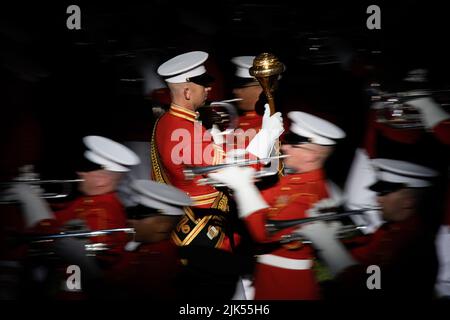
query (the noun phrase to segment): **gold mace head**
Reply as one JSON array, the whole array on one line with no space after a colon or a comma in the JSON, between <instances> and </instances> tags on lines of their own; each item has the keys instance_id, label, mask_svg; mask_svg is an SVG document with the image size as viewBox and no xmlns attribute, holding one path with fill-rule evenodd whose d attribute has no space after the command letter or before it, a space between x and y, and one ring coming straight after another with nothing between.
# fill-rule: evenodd
<instances>
[{"instance_id":1,"label":"gold mace head","mask_svg":"<svg viewBox=\"0 0 450 320\"><path fill-rule=\"evenodd\" d=\"M249 73L256 78L263 78L281 74L284 70L284 65L279 61L277 57L270 53L262 53L256 57L253 62L253 66L250 68Z\"/></svg>"}]
</instances>

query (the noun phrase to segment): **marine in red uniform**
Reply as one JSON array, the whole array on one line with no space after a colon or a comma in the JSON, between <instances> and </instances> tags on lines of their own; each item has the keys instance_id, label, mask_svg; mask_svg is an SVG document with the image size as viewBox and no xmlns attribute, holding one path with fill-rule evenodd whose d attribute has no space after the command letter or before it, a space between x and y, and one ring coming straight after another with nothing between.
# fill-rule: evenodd
<instances>
[{"instance_id":1,"label":"marine in red uniform","mask_svg":"<svg viewBox=\"0 0 450 320\"><path fill-rule=\"evenodd\" d=\"M170 236L180 218L184 214L183 207L191 205L191 200L185 193L174 187L149 180L134 180L131 185L136 206L128 208L128 224L136 230L133 241L128 242L122 263L122 273L117 275L119 289L125 298L139 298L146 297L152 299L163 300L176 299L176 278L180 270L180 264L176 245L171 241Z\"/></svg>"},{"instance_id":2,"label":"marine in red uniform","mask_svg":"<svg viewBox=\"0 0 450 320\"><path fill-rule=\"evenodd\" d=\"M285 165L296 172L291 175L282 177L278 184L260 194L251 182L253 170L250 168L232 167L209 175L213 178L223 182L233 189L237 201L240 218L244 219L252 236L258 243L265 244L266 252L257 256L257 263L254 275L255 299L316 299L320 298L319 289L312 269L314 256L313 249L308 245L298 242L283 245L279 243L283 236L292 232L293 228L288 228L272 234L268 233L266 226L267 220L283 220L296 219L305 217L305 213L316 202L327 197L328 193L322 168L325 161L331 152L336 139L344 138L345 134L341 129L326 121L306 113L300 112L292 112L288 114L292 121L290 132L285 137L286 144L282 148L282 152L290 156L284 161Z\"/></svg>"},{"instance_id":3,"label":"marine in red uniform","mask_svg":"<svg viewBox=\"0 0 450 320\"><path fill-rule=\"evenodd\" d=\"M227 195L210 185L199 186L197 181L203 177L199 176L187 180L183 171L187 166L201 166L214 165L222 162L225 156L221 147L212 143L212 137L201 124L198 120L198 114L195 110L205 103L210 87L211 77L207 74L203 64L208 57L207 53L197 51L178 56L168 61L159 67L158 72L161 76L165 76L171 93L172 100L170 108L156 123L152 139L152 179L159 182L173 185L187 193L193 199L193 206L205 209L213 208L225 213L229 212ZM172 238L177 245L182 246L197 244L219 248L230 251L231 247L229 239L218 225L218 221L223 221L223 217L208 214L198 218L190 208L186 208L186 214L180 222L175 231Z\"/></svg>"},{"instance_id":4,"label":"marine in red uniform","mask_svg":"<svg viewBox=\"0 0 450 320\"><path fill-rule=\"evenodd\" d=\"M159 67L158 73L164 77L171 91L172 101L169 111L160 118L155 126L152 141L152 175L154 180L172 185L186 192L192 198L194 207L204 209L217 209L224 212L228 212L228 199L226 195L211 185L199 185L198 181L202 176L187 179L183 171L188 166L206 166L219 164L225 160L226 154L220 146L214 143L210 132L205 129L198 120L198 113L195 111L205 103L210 87L211 77L207 75L203 64L208 57L208 53L195 51L183 54L169 60ZM210 215L199 218L195 216L191 209L186 209L186 215L178 226L173 238L176 244L183 246L190 245L193 241L230 251L230 243L220 227L214 226L212 219L218 219ZM277 137L273 138L266 135L267 139L254 147L253 155L262 158L266 156L259 152L262 149L270 151ZM275 115L271 123L277 123L279 115Z\"/></svg>"},{"instance_id":5,"label":"marine in red uniform","mask_svg":"<svg viewBox=\"0 0 450 320\"><path fill-rule=\"evenodd\" d=\"M366 238L366 242L351 249L352 254L358 264L342 270L335 280L341 287L337 294L347 297L352 296L358 298L372 297L390 300L394 298L408 299L432 299L434 286L437 271L437 261L434 246L434 233L431 222L433 213L428 210L430 204L427 200L427 190L432 184L432 179L438 174L434 170L408 162L388 159L375 159L371 161L377 170L378 175L377 182L369 188L378 194L377 198L382 210L382 217L386 222L374 233ZM380 268L379 290L369 290L366 284L367 278L366 269L370 266L376 266Z\"/></svg>"},{"instance_id":6,"label":"marine in red uniform","mask_svg":"<svg viewBox=\"0 0 450 320\"><path fill-rule=\"evenodd\" d=\"M350 173L346 183L346 193L347 205L349 209L364 209L377 206L375 194L366 187L375 182L375 175L369 159L380 158L398 159L422 164L444 173L448 168L448 148L450 133L450 115L430 94L426 70L418 69L409 72L403 83L407 91L404 92L398 104L381 102L375 103L369 112L366 135L363 146L357 149ZM351 218L358 224L366 224L367 228L362 230L369 233L374 232L383 222L379 211L372 210L365 213L365 223L359 215ZM443 191L439 193L444 201Z\"/></svg>"},{"instance_id":7,"label":"marine in red uniform","mask_svg":"<svg viewBox=\"0 0 450 320\"><path fill-rule=\"evenodd\" d=\"M59 226L63 227L74 220L83 221L85 226L91 231L120 228L125 228L127 224L126 219L125 209L115 192L108 192L108 193L96 195L83 195L72 202L66 209L55 212L55 218ZM110 258L115 254L119 254L123 251L123 247L128 239L125 233L113 233L111 234L93 237L90 242L95 243L104 243L108 248L108 257Z\"/></svg>"},{"instance_id":8,"label":"marine in red uniform","mask_svg":"<svg viewBox=\"0 0 450 320\"><path fill-rule=\"evenodd\" d=\"M187 193L193 201L192 207L185 207L185 213L172 233L172 240L179 247L181 262L183 267L177 281L177 295L184 298L188 296L194 299L229 299L233 294L237 277L231 253L234 234L226 234L226 223L230 222L229 202L226 194L210 185L201 186L196 182L203 177L199 176L190 179L186 178L183 171L187 166L206 166L221 163L226 156L220 146L214 144L210 135L198 120L199 114L195 111L205 103L212 81L203 64L209 56L206 52L194 51L177 56L167 61L158 68L158 74L164 77L171 93L171 105L169 111L158 120L154 127L151 148L152 179L158 182L172 185ZM219 260L219 256L225 256L224 262Z\"/></svg>"},{"instance_id":9,"label":"marine in red uniform","mask_svg":"<svg viewBox=\"0 0 450 320\"><path fill-rule=\"evenodd\" d=\"M93 231L126 227L126 213L115 192L123 172L129 171L128 166L135 165L140 161L136 154L124 146L107 138L96 136L87 136L83 140L88 150L84 153L85 159L84 164L80 164L78 175L82 180L79 185L79 190L83 195L75 200L66 208L53 214L46 203L41 199L27 185L19 185L15 187L15 193L22 206L26 225L35 232L44 233L55 233L59 231L70 231L77 227L81 231ZM100 277L106 281L114 279L114 269L121 257L127 237L124 233L113 233L107 235L89 238L88 242L75 238L66 238L55 241L55 252L69 263L79 265L87 280ZM98 258L94 261L88 257L85 245L85 244L94 244L105 246L105 251L96 251Z\"/></svg>"},{"instance_id":10,"label":"marine in red uniform","mask_svg":"<svg viewBox=\"0 0 450 320\"><path fill-rule=\"evenodd\" d=\"M210 89L211 77L207 74L203 64L209 56L206 52L194 51L177 56L163 63L158 69L159 75L163 76L171 92L171 109L156 122L152 139L152 178L157 181L175 186L188 194L193 201L193 207L186 207L185 214L173 233L172 239L179 246L184 266L184 274L180 283L185 280L183 293L200 299L230 298L234 292L237 274L231 262L232 243L238 239L229 232L231 219L227 194L210 185L198 186L199 176L189 180L182 171L188 166L205 166L218 164L225 160L226 155L222 148L214 143L211 135L198 121L198 114L196 110L204 104ZM262 158L266 157L259 150L270 150L278 136L261 140L261 145L254 148L254 155ZM278 115L272 119L275 124L278 120Z\"/></svg>"}]
</instances>

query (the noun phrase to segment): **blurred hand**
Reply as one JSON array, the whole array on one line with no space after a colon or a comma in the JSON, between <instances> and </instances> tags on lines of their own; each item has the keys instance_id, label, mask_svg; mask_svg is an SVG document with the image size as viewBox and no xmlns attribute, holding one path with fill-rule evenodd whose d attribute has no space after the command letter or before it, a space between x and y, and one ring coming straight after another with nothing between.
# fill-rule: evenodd
<instances>
[{"instance_id":1,"label":"blurred hand","mask_svg":"<svg viewBox=\"0 0 450 320\"><path fill-rule=\"evenodd\" d=\"M7 195L8 194L15 200L22 202L22 203L33 197L39 197L42 192L42 189L38 186L33 186L28 184L17 182L19 183L14 183L12 187L7 191Z\"/></svg>"},{"instance_id":2,"label":"blurred hand","mask_svg":"<svg viewBox=\"0 0 450 320\"><path fill-rule=\"evenodd\" d=\"M294 232L300 234L308 239L312 241L316 241L320 238L336 238L338 231L342 226L342 223L338 221L333 221L329 222L323 221L317 221L309 223L303 225ZM306 212L307 217L318 217L324 214L319 212L324 209L333 208L338 206L341 204L339 199L326 198L321 200L316 203L308 210Z\"/></svg>"},{"instance_id":3,"label":"blurred hand","mask_svg":"<svg viewBox=\"0 0 450 320\"><path fill-rule=\"evenodd\" d=\"M261 130L256 135L251 141L247 148L247 151L260 159L269 157L276 142L284 130L282 116L280 112L278 112L271 116L269 116L270 112L268 103L265 106L265 112L263 118L263 122Z\"/></svg>"},{"instance_id":4,"label":"blurred hand","mask_svg":"<svg viewBox=\"0 0 450 320\"><path fill-rule=\"evenodd\" d=\"M30 227L34 225L40 220L49 219L54 219L54 216L47 202L46 202L36 193L36 189L34 189L30 186L26 184L20 183L16 183L10 190L12 197L21 203L22 211L24 215L25 225L26 227Z\"/></svg>"},{"instance_id":5,"label":"blurred hand","mask_svg":"<svg viewBox=\"0 0 450 320\"><path fill-rule=\"evenodd\" d=\"M217 171L209 174L209 177L219 182L223 183L232 189L239 189L253 184L253 178L255 170L250 167L245 167L231 166Z\"/></svg>"},{"instance_id":6,"label":"blurred hand","mask_svg":"<svg viewBox=\"0 0 450 320\"><path fill-rule=\"evenodd\" d=\"M269 104L265 104L265 110L262 122L262 126L261 129L263 129L269 132L271 140L278 139L278 138L284 130L282 116L280 112L277 112L270 116L270 109Z\"/></svg>"},{"instance_id":7,"label":"blurred hand","mask_svg":"<svg viewBox=\"0 0 450 320\"><path fill-rule=\"evenodd\" d=\"M338 239L335 238L342 224L337 221L328 222L322 221L316 221L314 222L308 223L295 230L295 233L304 237L312 242L312 246L317 250L319 255L324 261L333 275L337 275L343 270L348 267L355 264L356 262L350 254ZM317 209L313 208L307 211L308 216L311 217L317 216ZM321 203L327 203L329 199L326 199L327 201Z\"/></svg>"},{"instance_id":8,"label":"blurred hand","mask_svg":"<svg viewBox=\"0 0 450 320\"><path fill-rule=\"evenodd\" d=\"M233 163L237 161L244 161L247 153L248 152L244 149L231 149L233 150L227 151L226 156L225 163Z\"/></svg>"},{"instance_id":9,"label":"blurred hand","mask_svg":"<svg viewBox=\"0 0 450 320\"><path fill-rule=\"evenodd\" d=\"M319 239L335 239L339 229L342 225L342 223L335 221L330 222L320 221L317 221L305 224L301 227L295 230L295 233L303 236L312 242L319 243Z\"/></svg>"},{"instance_id":10,"label":"blurred hand","mask_svg":"<svg viewBox=\"0 0 450 320\"><path fill-rule=\"evenodd\" d=\"M424 98L412 99L406 103L414 107L421 113L422 117L422 121L424 125L427 129L431 129L435 126L441 122L445 120L450 119L450 114L445 111L435 100L429 97L422 97Z\"/></svg>"},{"instance_id":11,"label":"blurred hand","mask_svg":"<svg viewBox=\"0 0 450 320\"><path fill-rule=\"evenodd\" d=\"M328 208L328 213L335 213L337 212L332 212L337 210L334 210L330 212L329 209L336 209L341 206L343 202L343 198L341 197L337 197L337 196L334 198L326 198L319 201L314 204L311 208L307 210L307 213L308 217L313 217L318 216L322 214L321 211L326 211Z\"/></svg>"},{"instance_id":12,"label":"blurred hand","mask_svg":"<svg viewBox=\"0 0 450 320\"><path fill-rule=\"evenodd\" d=\"M264 106L264 112L262 120L262 128L267 128L268 126L269 121L270 117L270 107L268 103L267 102Z\"/></svg>"},{"instance_id":13,"label":"blurred hand","mask_svg":"<svg viewBox=\"0 0 450 320\"><path fill-rule=\"evenodd\" d=\"M242 167L232 166L210 173L209 176L213 179L226 185L234 191L234 196L238 209L238 215L240 218L244 218L256 211L269 207L256 187L253 183L253 179L255 170L250 167Z\"/></svg>"},{"instance_id":14,"label":"blurred hand","mask_svg":"<svg viewBox=\"0 0 450 320\"><path fill-rule=\"evenodd\" d=\"M220 130L216 124L213 124L211 129L209 131L213 139L214 143L218 145L222 145L224 142L224 135Z\"/></svg>"}]
</instances>

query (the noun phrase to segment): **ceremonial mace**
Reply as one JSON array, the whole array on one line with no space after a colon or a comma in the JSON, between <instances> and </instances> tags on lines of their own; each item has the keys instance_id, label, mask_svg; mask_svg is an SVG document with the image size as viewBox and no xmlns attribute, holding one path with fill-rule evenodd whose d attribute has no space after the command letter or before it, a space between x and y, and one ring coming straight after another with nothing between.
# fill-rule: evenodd
<instances>
[{"instance_id":1,"label":"ceremonial mace","mask_svg":"<svg viewBox=\"0 0 450 320\"><path fill-rule=\"evenodd\" d=\"M277 84L279 76L284 70L284 65L279 61L277 57L270 53L262 53L256 57L253 62L253 66L250 68L249 73L258 80L266 96L270 109L270 115L273 115L275 112L275 104L273 94Z\"/></svg>"},{"instance_id":2,"label":"ceremonial mace","mask_svg":"<svg viewBox=\"0 0 450 320\"><path fill-rule=\"evenodd\" d=\"M253 66L249 69L249 73L257 79L260 84L267 99L270 109L270 115L273 115L275 112L275 102L273 97L273 93L277 86L279 76L284 70L284 64L280 62L278 58L274 55L270 53L262 53L256 57L253 62ZM276 160L275 164L278 169L278 174L280 177L283 173L284 169L283 163ZM280 145L279 140L275 147L275 156L280 156Z\"/></svg>"}]
</instances>

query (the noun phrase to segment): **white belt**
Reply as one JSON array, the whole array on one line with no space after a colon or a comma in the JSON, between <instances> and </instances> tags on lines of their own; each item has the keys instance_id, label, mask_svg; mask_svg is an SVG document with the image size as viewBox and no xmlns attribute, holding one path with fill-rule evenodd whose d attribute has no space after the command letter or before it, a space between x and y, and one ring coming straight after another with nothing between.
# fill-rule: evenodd
<instances>
[{"instance_id":1,"label":"white belt","mask_svg":"<svg viewBox=\"0 0 450 320\"><path fill-rule=\"evenodd\" d=\"M294 270L304 270L311 269L313 265L313 261L309 259L292 259L270 254L266 254L262 255L258 255L256 260L260 263L276 267Z\"/></svg>"}]
</instances>

